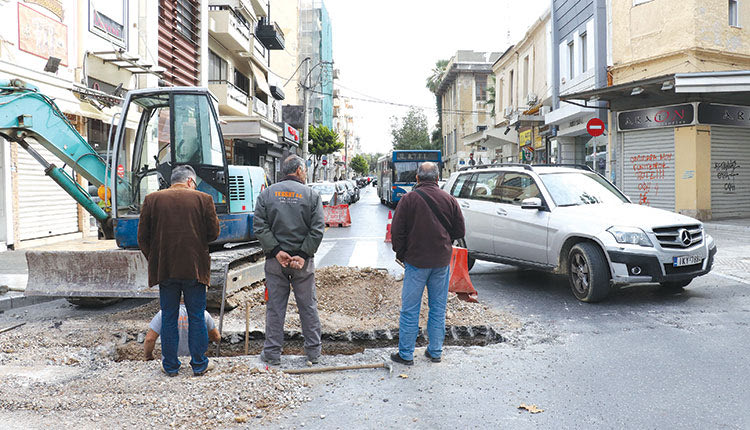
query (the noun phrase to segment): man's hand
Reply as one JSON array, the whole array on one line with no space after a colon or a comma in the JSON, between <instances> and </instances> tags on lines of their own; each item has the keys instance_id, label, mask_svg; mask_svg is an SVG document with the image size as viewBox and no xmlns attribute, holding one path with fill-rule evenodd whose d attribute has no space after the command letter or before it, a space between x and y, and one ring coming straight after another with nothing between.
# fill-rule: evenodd
<instances>
[{"instance_id":1,"label":"man's hand","mask_svg":"<svg viewBox=\"0 0 750 430\"><path fill-rule=\"evenodd\" d=\"M296 269L302 269L305 263L305 260L300 256L293 256L295 257L291 257L290 266L291 268Z\"/></svg>"},{"instance_id":2,"label":"man's hand","mask_svg":"<svg viewBox=\"0 0 750 430\"><path fill-rule=\"evenodd\" d=\"M282 267L289 267L290 263L292 262L292 258L289 254L284 251L279 251L276 255L276 257L275 257Z\"/></svg>"}]
</instances>

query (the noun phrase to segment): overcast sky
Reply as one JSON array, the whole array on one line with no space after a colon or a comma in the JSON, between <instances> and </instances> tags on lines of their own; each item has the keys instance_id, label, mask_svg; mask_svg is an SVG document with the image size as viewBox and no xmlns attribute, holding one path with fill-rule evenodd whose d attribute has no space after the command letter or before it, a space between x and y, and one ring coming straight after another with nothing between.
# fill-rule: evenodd
<instances>
[{"instance_id":1,"label":"overcast sky","mask_svg":"<svg viewBox=\"0 0 750 430\"><path fill-rule=\"evenodd\" d=\"M426 107L431 130L437 119L434 107L434 96L425 88L425 82L437 60L450 58L458 50L491 51L503 51L509 46L508 31L511 43L516 43L525 33L528 28L549 6L550 0L384 0L376 1L354 0L323 0L330 14L333 36L333 55L335 66L342 72L335 84L343 96L371 98ZM352 99L355 113L354 124L364 152L385 152L391 149L390 116L404 116L407 108Z\"/></svg>"}]
</instances>

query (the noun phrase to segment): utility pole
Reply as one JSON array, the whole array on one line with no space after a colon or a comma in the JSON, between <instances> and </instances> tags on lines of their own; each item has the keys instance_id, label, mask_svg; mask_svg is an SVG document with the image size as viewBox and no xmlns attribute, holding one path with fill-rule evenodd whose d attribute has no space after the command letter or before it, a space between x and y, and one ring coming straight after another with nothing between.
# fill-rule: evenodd
<instances>
[{"instance_id":1,"label":"utility pole","mask_svg":"<svg viewBox=\"0 0 750 430\"><path fill-rule=\"evenodd\" d=\"M302 85L304 93L303 94L304 115L303 128L302 157L306 164L309 155L308 151L309 131L309 93L310 81L309 64L310 56L305 59L305 77Z\"/></svg>"},{"instance_id":2,"label":"utility pole","mask_svg":"<svg viewBox=\"0 0 750 430\"><path fill-rule=\"evenodd\" d=\"M345 147L344 166L344 175L347 180L349 178L348 171L348 161L349 163L348 154L348 131L345 127L344 132Z\"/></svg>"}]
</instances>

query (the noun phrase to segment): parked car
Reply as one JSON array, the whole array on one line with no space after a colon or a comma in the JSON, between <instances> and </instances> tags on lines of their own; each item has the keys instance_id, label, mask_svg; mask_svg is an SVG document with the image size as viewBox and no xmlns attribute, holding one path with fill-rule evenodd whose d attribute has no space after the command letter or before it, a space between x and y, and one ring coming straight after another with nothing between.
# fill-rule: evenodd
<instances>
[{"instance_id":1,"label":"parked car","mask_svg":"<svg viewBox=\"0 0 750 430\"><path fill-rule=\"evenodd\" d=\"M351 183L345 180L341 180L336 182L337 186L345 191L345 196L346 204L353 204L355 201L355 193Z\"/></svg>"},{"instance_id":2,"label":"parked car","mask_svg":"<svg viewBox=\"0 0 750 430\"><path fill-rule=\"evenodd\" d=\"M349 202L348 190L343 186L341 184L329 182L320 182L316 183L309 183L308 186L309 186L320 194L324 206L325 205L344 204L348 204Z\"/></svg>"},{"instance_id":3,"label":"parked car","mask_svg":"<svg viewBox=\"0 0 750 430\"><path fill-rule=\"evenodd\" d=\"M609 295L611 285L655 282L668 289L682 289L695 278L711 271L716 249L713 238L704 231L703 224L696 219L664 210L634 204L618 189L603 177L584 166L576 167L513 165L493 165L453 173L444 189L457 198L466 222L466 236L457 243L468 248L470 268L477 259L550 271L566 275L575 297L584 302L600 301Z\"/></svg>"},{"instance_id":4,"label":"parked car","mask_svg":"<svg viewBox=\"0 0 750 430\"><path fill-rule=\"evenodd\" d=\"M353 202L355 202L359 201L360 197L360 188L358 185L356 180L349 180L345 182L347 182L350 184L354 193L354 198Z\"/></svg>"}]
</instances>

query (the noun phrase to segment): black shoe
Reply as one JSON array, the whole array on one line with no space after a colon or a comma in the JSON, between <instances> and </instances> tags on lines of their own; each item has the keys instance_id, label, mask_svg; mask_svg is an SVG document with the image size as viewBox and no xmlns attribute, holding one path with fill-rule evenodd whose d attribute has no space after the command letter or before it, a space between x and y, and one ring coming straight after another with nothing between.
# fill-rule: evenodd
<instances>
[{"instance_id":1,"label":"black shoe","mask_svg":"<svg viewBox=\"0 0 750 430\"><path fill-rule=\"evenodd\" d=\"M280 358L272 358L266 357L264 353L262 351L260 354L260 360L267 363L268 364L272 365L277 366L281 364Z\"/></svg>"},{"instance_id":2,"label":"black shoe","mask_svg":"<svg viewBox=\"0 0 750 430\"><path fill-rule=\"evenodd\" d=\"M398 363L411 366L414 363L413 360L406 360L402 358L398 352L395 352L390 355L391 360Z\"/></svg>"},{"instance_id":3,"label":"black shoe","mask_svg":"<svg viewBox=\"0 0 750 430\"><path fill-rule=\"evenodd\" d=\"M436 363L442 362L441 361L441 357L435 357L431 356L427 350L426 348L424 354L431 362Z\"/></svg>"}]
</instances>

